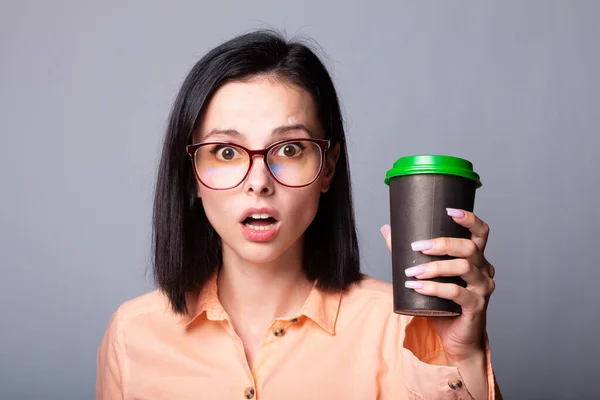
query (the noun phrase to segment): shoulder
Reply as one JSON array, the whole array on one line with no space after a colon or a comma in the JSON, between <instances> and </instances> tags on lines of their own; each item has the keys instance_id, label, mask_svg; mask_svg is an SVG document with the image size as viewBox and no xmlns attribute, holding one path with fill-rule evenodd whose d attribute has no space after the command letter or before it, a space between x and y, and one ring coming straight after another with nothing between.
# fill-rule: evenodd
<instances>
[{"instance_id":1,"label":"shoulder","mask_svg":"<svg viewBox=\"0 0 600 400\"><path fill-rule=\"evenodd\" d=\"M359 282L351 287L349 291L343 296L347 301L351 301L376 303L379 305L386 307L393 307L393 288L391 283L375 278L369 275L363 274L363 279Z\"/></svg>"},{"instance_id":2,"label":"shoulder","mask_svg":"<svg viewBox=\"0 0 600 400\"><path fill-rule=\"evenodd\" d=\"M152 291L130 299L123 302L114 313L112 319L122 325L126 325L137 320L159 316L162 318L175 319L178 317L172 312L167 296L157 289Z\"/></svg>"},{"instance_id":3,"label":"shoulder","mask_svg":"<svg viewBox=\"0 0 600 400\"><path fill-rule=\"evenodd\" d=\"M349 290L342 295L340 306L340 314L350 315L355 318L362 316L370 319L375 318L379 320L399 317L393 311L393 293L392 284L368 275L363 274L363 279L359 282L351 286Z\"/></svg>"},{"instance_id":4,"label":"shoulder","mask_svg":"<svg viewBox=\"0 0 600 400\"><path fill-rule=\"evenodd\" d=\"M363 274L363 280L351 286L349 290L342 295L340 302L339 311L336 325L340 331L361 332L368 332L377 337L389 335L397 339L403 336L405 329L413 317L394 313L393 288L391 283Z\"/></svg>"}]
</instances>

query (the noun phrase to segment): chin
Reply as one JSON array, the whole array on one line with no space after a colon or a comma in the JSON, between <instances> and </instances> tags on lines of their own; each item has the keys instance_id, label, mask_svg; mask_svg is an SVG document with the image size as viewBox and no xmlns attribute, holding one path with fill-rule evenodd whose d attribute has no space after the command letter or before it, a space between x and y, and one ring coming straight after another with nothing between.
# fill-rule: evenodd
<instances>
[{"instance_id":1,"label":"chin","mask_svg":"<svg viewBox=\"0 0 600 400\"><path fill-rule=\"evenodd\" d=\"M267 242L265 243L247 243L232 249L237 255L240 258L247 261L258 264L269 263L279 258L284 252L286 250L271 242Z\"/></svg>"},{"instance_id":2,"label":"chin","mask_svg":"<svg viewBox=\"0 0 600 400\"><path fill-rule=\"evenodd\" d=\"M302 247L302 234L295 235L300 232L290 232L283 228L270 240L266 241L253 241L248 239L241 232L237 233L235 229L229 229L228 233L234 233L223 237L223 251L228 252L235 258L251 263L258 264L263 264L270 263L279 259L286 259L290 257L296 258L295 252L299 250L298 246Z\"/></svg>"}]
</instances>

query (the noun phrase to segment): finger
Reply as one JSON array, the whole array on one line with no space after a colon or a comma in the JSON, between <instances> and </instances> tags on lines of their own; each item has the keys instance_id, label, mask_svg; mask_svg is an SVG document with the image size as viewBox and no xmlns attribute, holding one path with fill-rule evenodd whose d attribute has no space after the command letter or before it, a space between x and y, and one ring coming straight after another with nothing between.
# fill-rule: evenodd
<instances>
[{"instance_id":1,"label":"finger","mask_svg":"<svg viewBox=\"0 0 600 400\"><path fill-rule=\"evenodd\" d=\"M484 296L473 291L451 283L441 283L433 281L407 281L405 284L406 287L414 290L422 294L451 300L460 305L463 310L468 310L474 312L479 312L485 309L486 305L486 301Z\"/></svg>"},{"instance_id":2,"label":"finger","mask_svg":"<svg viewBox=\"0 0 600 400\"><path fill-rule=\"evenodd\" d=\"M483 282L485 277L483 272L466 259L461 258L451 260L435 261L406 269L404 274L408 277L414 277L418 279L428 279L438 277L460 277L469 285L477 286Z\"/></svg>"},{"instance_id":3,"label":"finger","mask_svg":"<svg viewBox=\"0 0 600 400\"><path fill-rule=\"evenodd\" d=\"M386 241L387 246L390 251L391 251L392 246L391 245L391 227L388 225L386 224L382 226L380 230Z\"/></svg>"},{"instance_id":4,"label":"finger","mask_svg":"<svg viewBox=\"0 0 600 400\"><path fill-rule=\"evenodd\" d=\"M414 242L410 245L414 251L420 251L425 254L430 255L448 255L461 258L466 258L473 257L479 250L474 242L469 239L446 237Z\"/></svg>"},{"instance_id":5,"label":"finger","mask_svg":"<svg viewBox=\"0 0 600 400\"><path fill-rule=\"evenodd\" d=\"M414 277L420 280L444 276L448 277L459 276L468 284L466 288L484 296L490 296L495 289L495 283L489 275L489 269L488 264L483 268L479 268L474 265L465 259L456 259L450 260L436 261L418 266L412 267L405 270L406 277Z\"/></svg>"},{"instance_id":6,"label":"finger","mask_svg":"<svg viewBox=\"0 0 600 400\"><path fill-rule=\"evenodd\" d=\"M495 267L491 264L488 263L488 269L487 267L488 272L488 276L493 279L495 275Z\"/></svg>"},{"instance_id":7,"label":"finger","mask_svg":"<svg viewBox=\"0 0 600 400\"><path fill-rule=\"evenodd\" d=\"M480 269L486 276L493 279L495 275L495 267L491 264L487 260L484 256L481 263Z\"/></svg>"},{"instance_id":8,"label":"finger","mask_svg":"<svg viewBox=\"0 0 600 400\"><path fill-rule=\"evenodd\" d=\"M472 235L472 239L481 251L485 249L489 235L490 228L488 224L483 221L473 213L465 210L447 208L447 214L452 217L454 221L470 230Z\"/></svg>"}]
</instances>

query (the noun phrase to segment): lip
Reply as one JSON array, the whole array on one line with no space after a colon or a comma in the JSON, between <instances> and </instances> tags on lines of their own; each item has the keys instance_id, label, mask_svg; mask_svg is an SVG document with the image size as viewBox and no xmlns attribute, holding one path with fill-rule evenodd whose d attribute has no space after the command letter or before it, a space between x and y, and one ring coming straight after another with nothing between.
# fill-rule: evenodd
<instances>
[{"instance_id":1,"label":"lip","mask_svg":"<svg viewBox=\"0 0 600 400\"><path fill-rule=\"evenodd\" d=\"M240 225L242 232L246 239L253 242L267 242L273 239L277 234L279 230L280 224L279 222L275 222L270 229L266 230L255 230L246 226L242 222Z\"/></svg>"},{"instance_id":2,"label":"lip","mask_svg":"<svg viewBox=\"0 0 600 400\"><path fill-rule=\"evenodd\" d=\"M255 242L266 242L272 240L278 233L280 226L279 215L275 210L265 207L260 208L250 208L244 211L239 222L241 230L246 239ZM255 230L248 227L243 223L246 218L255 213L264 213L268 214L276 220L276 221L269 230Z\"/></svg>"},{"instance_id":3,"label":"lip","mask_svg":"<svg viewBox=\"0 0 600 400\"><path fill-rule=\"evenodd\" d=\"M270 208L264 207L260 208L252 208L246 209L242 215L240 220L239 221L241 224L248 217L253 214L258 213L264 213L268 214L272 217L279 222L279 217L278 213L274 210Z\"/></svg>"}]
</instances>

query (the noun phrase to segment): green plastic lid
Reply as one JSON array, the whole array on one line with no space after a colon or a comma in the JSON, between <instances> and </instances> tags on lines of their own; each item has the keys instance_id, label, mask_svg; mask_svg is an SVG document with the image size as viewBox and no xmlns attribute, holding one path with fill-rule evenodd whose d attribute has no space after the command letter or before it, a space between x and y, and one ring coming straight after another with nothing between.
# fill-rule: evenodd
<instances>
[{"instance_id":1,"label":"green plastic lid","mask_svg":"<svg viewBox=\"0 0 600 400\"><path fill-rule=\"evenodd\" d=\"M473 171L473 167L472 163L464 159L456 157L444 155L420 154L422 155L413 155L400 158L394 163L393 168L387 171L384 183L389 186L389 180L394 177L419 174L445 174L458 176L474 180L477 188L482 186L479 175Z\"/></svg>"}]
</instances>

